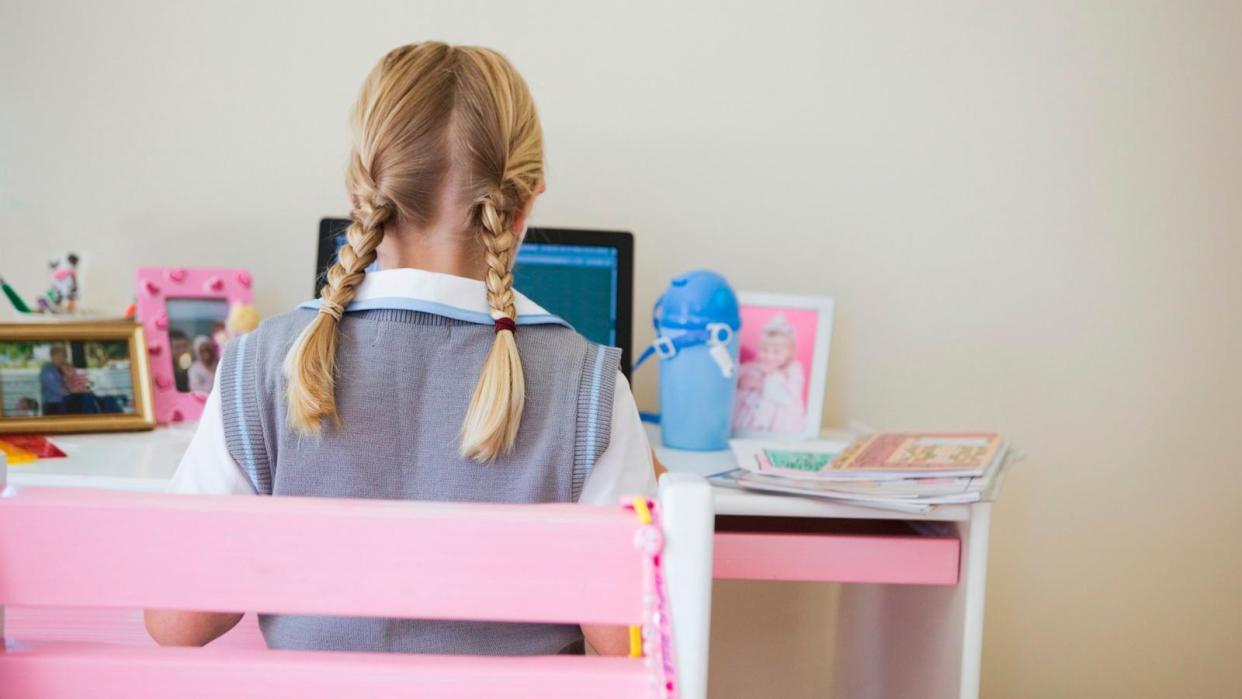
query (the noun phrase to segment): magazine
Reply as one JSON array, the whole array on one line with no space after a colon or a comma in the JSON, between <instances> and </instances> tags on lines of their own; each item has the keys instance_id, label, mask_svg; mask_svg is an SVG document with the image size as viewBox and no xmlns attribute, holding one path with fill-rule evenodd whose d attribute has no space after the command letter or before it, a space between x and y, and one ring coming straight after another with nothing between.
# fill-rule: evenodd
<instances>
[{"instance_id":1,"label":"magazine","mask_svg":"<svg viewBox=\"0 0 1242 699\"><path fill-rule=\"evenodd\" d=\"M755 473L799 480L878 480L933 477L937 478L980 477L1003 460L1008 446L997 434L983 433L953 434L939 433L885 433L862 438L851 444L835 441L784 442L735 439L730 444L739 466Z\"/></svg>"},{"instance_id":2,"label":"magazine","mask_svg":"<svg viewBox=\"0 0 1242 699\"><path fill-rule=\"evenodd\" d=\"M826 492L805 488L806 481L796 481L778 478L770 480L745 478L754 474L748 470L740 468L707 476L707 480L714 485L786 495L800 495L836 501L843 503L911 513L928 513L934 509L934 504L906 498L886 499L846 492Z\"/></svg>"},{"instance_id":3,"label":"magazine","mask_svg":"<svg viewBox=\"0 0 1242 699\"><path fill-rule=\"evenodd\" d=\"M864 437L852 443L835 441L777 442L738 439L730 442L739 467L707 477L711 483L721 486L826 499L846 503L916 513L930 512L938 504L964 504L992 498L1011 459L1007 443L997 435L989 433L888 433Z\"/></svg>"}]
</instances>

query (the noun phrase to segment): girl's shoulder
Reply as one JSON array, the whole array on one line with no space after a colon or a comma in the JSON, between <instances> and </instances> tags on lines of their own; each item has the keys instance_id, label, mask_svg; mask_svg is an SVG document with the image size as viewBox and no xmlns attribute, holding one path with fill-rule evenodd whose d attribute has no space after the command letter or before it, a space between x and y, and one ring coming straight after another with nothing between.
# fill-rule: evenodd
<instances>
[{"instance_id":1,"label":"girl's shoulder","mask_svg":"<svg viewBox=\"0 0 1242 699\"><path fill-rule=\"evenodd\" d=\"M482 352L489 348L495 331L491 325L420 311L397 309L370 309L346 312L337 330L364 344L372 344L367 340L381 334L385 336L406 336L413 340L420 334L420 327L449 328L467 347L476 347ZM545 365L550 369L567 369L575 364L588 365L592 372L597 365L620 367L620 350L588 340L564 321L545 322L540 318L538 322L528 323L519 318L517 340L524 364ZM302 306L264 319L252 332L228 341L224 347L222 362L234 362L243 352L249 360L265 366L280 362L302 332L317 316L317 309Z\"/></svg>"}]
</instances>

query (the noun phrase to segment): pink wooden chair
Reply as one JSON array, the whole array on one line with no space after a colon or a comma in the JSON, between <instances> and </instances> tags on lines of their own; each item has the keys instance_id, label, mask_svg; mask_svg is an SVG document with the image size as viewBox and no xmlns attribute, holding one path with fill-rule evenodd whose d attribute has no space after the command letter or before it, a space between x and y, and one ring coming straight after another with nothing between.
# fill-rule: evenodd
<instances>
[{"instance_id":1,"label":"pink wooden chair","mask_svg":"<svg viewBox=\"0 0 1242 699\"><path fill-rule=\"evenodd\" d=\"M647 658L568 657L497 658L267 650L233 642L201 648L160 648L143 638L120 642L64 639L62 634L8 637L0 657L0 695L31 699L54 697L271 697L570 698L705 697L712 533L711 489L698 477L671 473L662 478L654 525L644 528L633 509L558 505L505 506L333 499L178 496L44 488L7 488L0 498L0 605L11 606L10 623L33 608L58 610L50 619L71 620L71 610L164 608L334 615L660 626L650 613L666 600L674 634L646 633Z\"/></svg>"}]
</instances>

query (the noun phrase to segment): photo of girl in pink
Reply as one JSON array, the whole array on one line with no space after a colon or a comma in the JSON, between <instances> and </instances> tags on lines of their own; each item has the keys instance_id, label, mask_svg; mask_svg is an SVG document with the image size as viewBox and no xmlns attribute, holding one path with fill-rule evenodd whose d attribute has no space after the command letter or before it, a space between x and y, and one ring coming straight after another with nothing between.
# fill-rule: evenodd
<instances>
[{"instance_id":1,"label":"photo of girl in pink","mask_svg":"<svg viewBox=\"0 0 1242 699\"><path fill-rule=\"evenodd\" d=\"M738 332L739 354L738 385L732 418L733 436L739 438L792 440L817 438L821 429L835 303L831 297L741 291L739 295L741 326Z\"/></svg>"},{"instance_id":2,"label":"photo of girl in pink","mask_svg":"<svg viewBox=\"0 0 1242 699\"><path fill-rule=\"evenodd\" d=\"M763 327L754 358L743 360L739 370L739 380L733 420L734 430L791 433L801 432L805 425L805 398L806 370L798 356L796 332L783 313L776 313Z\"/></svg>"}]
</instances>

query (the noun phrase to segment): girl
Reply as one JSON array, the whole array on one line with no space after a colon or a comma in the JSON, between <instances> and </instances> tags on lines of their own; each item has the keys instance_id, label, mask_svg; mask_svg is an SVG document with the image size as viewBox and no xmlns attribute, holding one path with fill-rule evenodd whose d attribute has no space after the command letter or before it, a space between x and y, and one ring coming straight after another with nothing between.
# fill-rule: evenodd
<instances>
[{"instance_id":1,"label":"girl","mask_svg":"<svg viewBox=\"0 0 1242 699\"><path fill-rule=\"evenodd\" d=\"M218 353L214 342L206 336L199 336L194 340L193 349L195 359L188 371L189 389L195 393L206 394L210 392L213 385L218 361Z\"/></svg>"},{"instance_id":2,"label":"girl","mask_svg":"<svg viewBox=\"0 0 1242 699\"><path fill-rule=\"evenodd\" d=\"M733 424L736 430L787 433L797 433L803 430L805 419L803 404L804 370L797 357L795 331L782 314L777 314L764 326L756 358L742 364L739 371L739 382Z\"/></svg>"},{"instance_id":3,"label":"girl","mask_svg":"<svg viewBox=\"0 0 1242 699\"><path fill-rule=\"evenodd\" d=\"M501 54L487 49L424 43L400 47L387 54L366 78L353 115L353 145L346 176L353 222L318 301L268 320L226 346L201 422L173 481L173 491L523 503L558 501L613 505L626 493L653 494L655 482L651 455L629 387L619 373L619 351L594 345L512 288L512 267L533 203L544 187L541 129L533 101L522 78ZM628 640L622 628L259 615L268 646L279 648L515 655L573 652L585 636L599 653L625 654ZM160 644L203 645L237 624L241 614L147 611L147 629ZM381 271L365 272L376 261Z\"/></svg>"}]
</instances>

